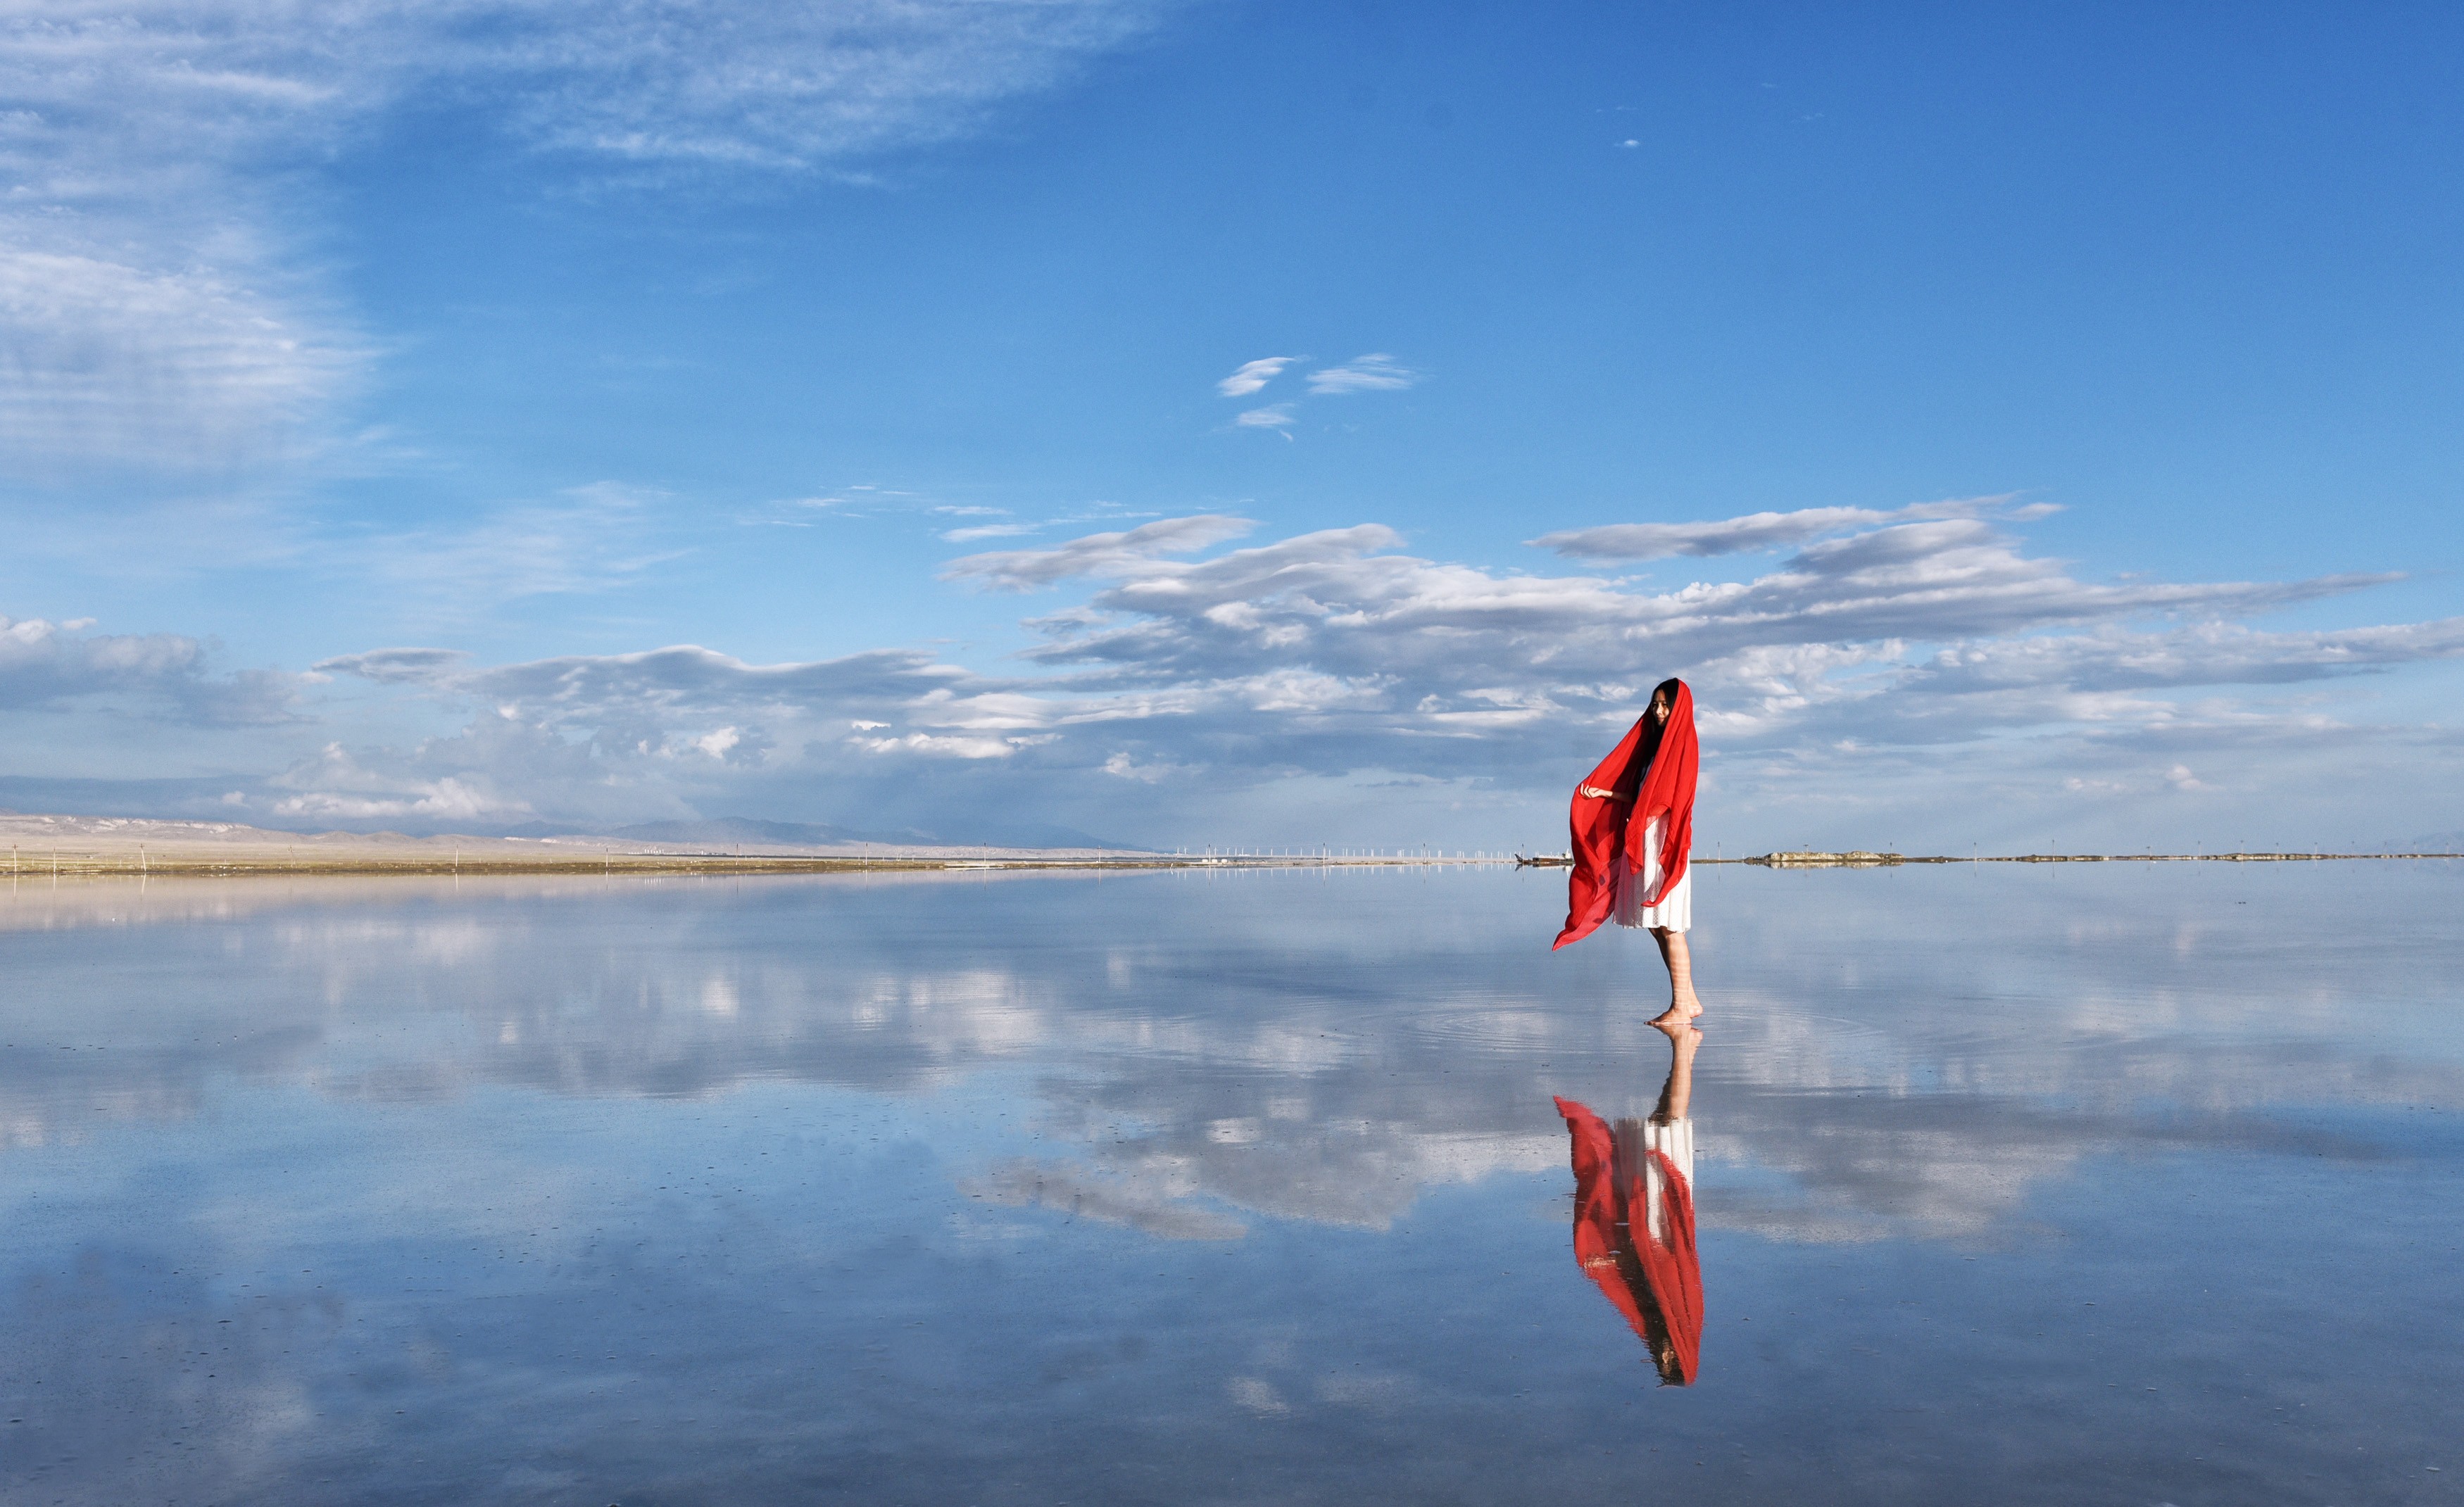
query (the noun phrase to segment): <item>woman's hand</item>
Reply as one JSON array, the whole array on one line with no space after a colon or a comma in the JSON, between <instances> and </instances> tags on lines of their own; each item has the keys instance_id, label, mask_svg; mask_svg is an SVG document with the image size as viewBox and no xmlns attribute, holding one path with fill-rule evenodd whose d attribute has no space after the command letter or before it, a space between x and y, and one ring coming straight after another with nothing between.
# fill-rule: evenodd
<instances>
[{"instance_id":1,"label":"woman's hand","mask_svg":"<svg viewBox=\"0 0 2464 1507\"><path fill-rule=\"evenodd\" d=\"M1635 798L1633 795L1598 788L1585 784L1578 786L1578 795L1598 798L1603 798L1620 801L1630 801Z\"/></svg>"}]
</instances>

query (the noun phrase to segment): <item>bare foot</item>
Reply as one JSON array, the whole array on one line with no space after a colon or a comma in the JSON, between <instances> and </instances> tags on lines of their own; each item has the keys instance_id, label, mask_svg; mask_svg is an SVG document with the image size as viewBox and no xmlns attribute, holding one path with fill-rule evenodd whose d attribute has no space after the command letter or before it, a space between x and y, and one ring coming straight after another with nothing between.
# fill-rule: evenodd
<instances>
[{"instance_id":1,"label":"bare foot","mask_svg":"<svg viewBox=\"0 0 2464 1507\"><path fill-rule=\"evenodd\" d=\"M1698 998L1690 993L1671 1004L1669 1009L1646 1023L1671 1033L1705 1013Z\"/></svg>"},{"instance_id":2,"label":"bare foot","mask_svg":"<svg viewBox=\"0 0 2464 1507\"><path fill-rule=\"evenodd\" d=\"M1646 1023L1670 1037L1680 1053L1690 1055L1690 1050L1700 1045L1704 1035L1700 1029L1684 1021L1669 1021L1664 1016Z\"/></svg>"}]
</instances>

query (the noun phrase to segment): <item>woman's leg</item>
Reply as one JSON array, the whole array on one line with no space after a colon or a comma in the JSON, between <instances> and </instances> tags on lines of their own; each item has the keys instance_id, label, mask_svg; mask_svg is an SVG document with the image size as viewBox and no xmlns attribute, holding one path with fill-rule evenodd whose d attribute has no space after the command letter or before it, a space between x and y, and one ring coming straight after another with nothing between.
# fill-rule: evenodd
<instances>
[{"instance_id":1,"label":"woman's leg","mask_svg":"<svg viewBox=\"0 0 2464 1507\"><path fill-rule=\"evenodd\" d=\"M1691 1075L1696 1053L1702 1038L1701 1031L1680 1020L1661 1027L1673 1042L1669 1074L1652 1119L1656 1124L1666 1125L1686 1119L1690 1112Z\"/></svg>"},{"instance_id":2,"label":"woman's leg","mask_svg":"<svg viewBox=\"0 0 2464 1507\"><path fill-rule=\"evenodd\" d=\"M1668 1010L1652 1022L1683 1022L1703 1013L1691 978L1690 955L1684 932L1655 928L1652 933L1660 949L1671 980L1671 1004Z\"/></svg>"}]
</instances>

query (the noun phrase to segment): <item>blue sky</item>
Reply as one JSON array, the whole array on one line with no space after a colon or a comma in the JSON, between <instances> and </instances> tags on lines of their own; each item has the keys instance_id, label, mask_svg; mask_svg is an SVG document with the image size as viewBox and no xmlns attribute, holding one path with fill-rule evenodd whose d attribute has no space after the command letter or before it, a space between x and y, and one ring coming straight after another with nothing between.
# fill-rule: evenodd
<instances>
[{"instance_id":1,"label":"blue sky","mask_svg":"<svg viewBox=\"0 0 2464 1507\"><path fill-rule=\"evenodd\" d=\"M877 0L790 9L702 1L149 2L24 6L0 25L0 313L12 355L0 369L0 801L14 806L435 831L740 815L971 835L1026 821L1140 842L1406 842L1533 847L1558 834L1565 792L1663 673L1692 678L1705 709L1705 841L2017 846L2401 841L2464 826L2457 800L2459 228L2464 145L2451 68L2464 21L2435 7L1308 7L1109 0Z\"/></svg>"}]
</instances>

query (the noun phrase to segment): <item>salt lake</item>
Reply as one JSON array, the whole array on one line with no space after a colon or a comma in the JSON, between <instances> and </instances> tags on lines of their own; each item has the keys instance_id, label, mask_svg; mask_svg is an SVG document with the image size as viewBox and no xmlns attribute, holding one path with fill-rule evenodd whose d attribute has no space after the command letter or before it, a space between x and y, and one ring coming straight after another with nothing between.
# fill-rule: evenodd
<instances>
[{"instance_id":1,"label":"salt lake","mask_svg":"<svg viewBox=\"0 0 2464 1507\"><path fill-rule=\"evenodd\" d=\"M1674 1386L1608 1284L1577 1259L1566 1099L1615 1122L1649 1119L1673 1044L1646 1024L1666 988L1647 937L1614 929L1552 956L1563 875L1478 869L666 880L36 882L0 890L0 1496L25 1503L1495 1502L1674 1495L1686 1502L2441 1503L2463 1499L2464 864L2422 862L1699 870L1694 950L1705 1007L1689 1106L1701 1301L1693 1373Z\"/></svg>"}]
</instances>

